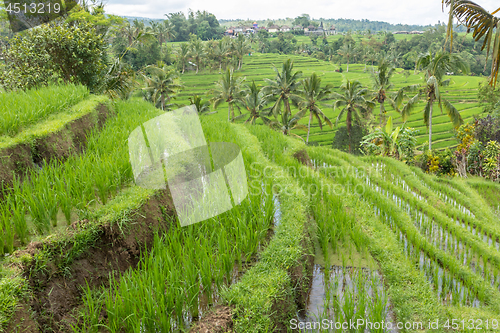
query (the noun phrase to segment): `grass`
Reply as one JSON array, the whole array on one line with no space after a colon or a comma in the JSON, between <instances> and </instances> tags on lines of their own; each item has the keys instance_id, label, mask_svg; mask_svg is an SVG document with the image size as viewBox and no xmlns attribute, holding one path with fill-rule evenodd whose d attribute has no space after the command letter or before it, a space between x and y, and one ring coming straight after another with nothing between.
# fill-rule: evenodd
<instances>
[{"instance_id":1,"label":"grass","mask_svg":"<svg viewBox=\"0 0 500 333\"><path fill-rule=\"evenodd\" d=\"M90 94L87 88L81 85L77 85L69 84L70 85L50 86L24 92L12 92L0 94L0 136L6 135L13 136L23 130L26 126L34 124L45 119L51 115L64 111L82 100Z\"/></svg>"}]
</instances>

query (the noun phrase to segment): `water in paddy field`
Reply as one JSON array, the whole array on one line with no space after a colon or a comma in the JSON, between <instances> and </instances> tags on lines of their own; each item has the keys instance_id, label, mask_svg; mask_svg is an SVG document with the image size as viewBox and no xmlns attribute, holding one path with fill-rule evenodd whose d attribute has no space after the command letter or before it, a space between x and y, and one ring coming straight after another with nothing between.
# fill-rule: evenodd
<instances>
[{"instance_id":1,"label":"water in paddy field","mask_svg":"<svg viewBox=\"0 0 500 333\"><path fill-rule=\"evenodd\" d=\"M389 329L392 325L386 323L395 323L395 317L390 308L390 303L383 285L382 277L378 271L365 268L338 266L331 266L327 270L321 265L315 264L313 271L312 283L307 300L306 309L298 313L297 320L301 325L297 324L295 331L306 332L343 332L339 325L363 318L365 322L369 322L374 325L385 322L385 329L370 329L366 324L361 327L366 332L398 332L396 328Z\"/></svg>"}]
</instances>

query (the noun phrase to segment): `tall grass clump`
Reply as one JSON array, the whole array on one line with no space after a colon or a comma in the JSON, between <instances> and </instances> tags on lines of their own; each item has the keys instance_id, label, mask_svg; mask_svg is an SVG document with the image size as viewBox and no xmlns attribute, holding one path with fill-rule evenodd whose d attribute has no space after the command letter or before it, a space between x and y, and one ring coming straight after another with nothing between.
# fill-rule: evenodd
<instances>
[{"instance_id":1,"label":"tall grass clump","mask_svg":"<svg viewBox=\"0 0 500 333\"><path fill-rule=\"evenodd\" d=\"M77 214L82 219L87 217L90 211L100 205L104 205L119 191L132 184L133 178L132 170L129 160L127 140L131 131L144 122L159 115L160 111L144 101L133 100L125 102L117 102L114 106L115 116L109 119L102 129L95 129L87 136L87 148L83 154L71 155L63 162L54 160L42 163L41 168L35 168L28 170L26 179L30 179L21 183L16 177L11 187L3 190L4 199L0 203L0 209L6 212L3 216L3 241L7 244L12 244L11 233L18 240L20 245L26 244L33 235L45 235L59 225L63 221L58 221L58 212L62 211L66 225L71 223L72 214Z\"/></svg>"},{"instance_id":2,"label":"tall grass clump","mask_svg":"<svg viewBox=\"0 0 500 333\"><path fill-rule=\"evenodd\" d=\"M27 91L26 92L20 91L4 93L0 94L0 136L5 135L13 136L20 132L24 127L45 119L53 114L65 111L89 95L89 92L85 86L79 85L70 84L66 85L61 85L44 87Z\"/></svg>"}]
</instances>

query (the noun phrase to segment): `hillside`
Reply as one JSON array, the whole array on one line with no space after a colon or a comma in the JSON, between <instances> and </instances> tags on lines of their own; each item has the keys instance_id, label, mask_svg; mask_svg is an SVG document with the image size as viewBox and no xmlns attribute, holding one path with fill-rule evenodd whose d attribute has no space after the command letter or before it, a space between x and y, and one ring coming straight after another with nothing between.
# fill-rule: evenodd
<instances>
[{"instance_id":1,"label":"hillside","mask_svg":"<svg viewBox=\"0 0 500 333\"><path fill-rule=\"evenodd\" d=\"M246 55L243 60L244 64L242 70L236 72L239 77L246 77L245 83L250 83L254 80L258 85L265 85L264 78L272 79L274 77L273 64L279 68L286 59L291 58L294 62L294 69L303 72L303 78L314 72L321 76L323 84L332 84L335 92L340 92L339 88L344 79L359 80L365 87L371 87L370 71L373 67L366 65L357 64L350 64L348 73L343 64L344 73L334 72L339 66L330 62L302 56L253 53L251 56ZM456 106L465 122L471 121L474 115L478 115L483 112L477 100L477 88L479 83L484 81L484 78L469 76L450 76L451 83L444 91L447 99ZM180 76L186 88L178 95L177 102L181 104L189 104L188 98L196 94L203 97L207 92L214 88L214 84L221 76L215 71L209 72L205 71L197 74L190 72ZM433 119L433 147L437 149L450 148L458 145L453 133L453 127L447 116L438 112ZM340 121L338 126L331 129L325 125L321 131L316 121L311 126L311 142L330 147L338 127L345 126L345 118ZM424 103L420 102L406 124L419 131L417 145L421 147L428 139L428 133L423 121L423 109ZM423 74L411 71L409 77L405 78L402 69L397 69L392 80L395 86L394 91L404 86L414 84L423 84ZM333 110L333 100L328 100L321 103L324 113L334 122L340 110ZM392 117L398 127L402 124L401 116L388 105L386 105L387 115ZM218 109L218 114L210 116L219 119L227 119L227 104L222 104ZM306 131L297 131L295 132L305 138ZM300 122L307 126L308 118L304 117ZM378 104L373 112L378 113ZM298 110L294 107L293 114Z\"/></svg>"},{"instance_id":2,"label":"hillside","mask_svg":"<svg viewBox=\"0 0 500 333\"><path fill-rule=\"evenodd\" d=\"M4 300L0 309L0 324L8 333L18 329L31 332L121 332L158 331L167 332L212 330L219 326L239 332L285 332L324 318L342 323L358 318L373 322L423 323L421 328L413 326L409 331L429 331L429 322L439 320L438 332L445 332L452 319L488 321L488 332L497 328L499 323L491 320L500 314L499 185L480 179L438 178L390 158L372 157L359 158L327 147L311 147L267 127L227 123L224 113L199 118L207 142L230 142L240 148L246 171L249 196L229 211L199 223L183 227L178 223L170 189L144 189L135 184L128 153L128 135L147 121L156 125L164 113L147 102L134 98L128 101L104 102L110 109L106 123L87 133L86 148L63 158L53 159L40 170L27 168L30 177L4 190L0 213L3 251L0 292ZM173 128L164 132L166 141L181 146L189 144L185 134ZM305 58L308 70L327 70L324 64ZM194 83L208 76L192 76L192 93L204 91ZM175 172L194 170L185 158ZM255 68L247 67L257 79L268 72ZM24 231L26 243L20 242L20 232ZM18 229L19 221L25 221L25 229ZM156 141L148 141L148 147L155 147ZM330 80L342 80L339 75Z\"/></svg>"}]
</instances>

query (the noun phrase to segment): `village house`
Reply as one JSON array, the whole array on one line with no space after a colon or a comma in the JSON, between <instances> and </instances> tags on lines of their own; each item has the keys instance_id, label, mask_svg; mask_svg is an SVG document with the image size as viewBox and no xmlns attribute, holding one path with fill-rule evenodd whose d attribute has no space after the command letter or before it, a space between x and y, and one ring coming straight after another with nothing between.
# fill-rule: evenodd
<instances>
[{"instance_id":1,"label":"village house","mask_svg":"<svg viewBox=\"0 0 500 333\"><path fill-rule=\"evenodd\" d=\"M280 29L277 25L273 25L269 27L268 30L269 33L275 33L280 31Z\"/></svg>"}]
</instances>

